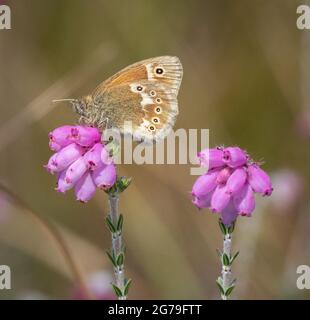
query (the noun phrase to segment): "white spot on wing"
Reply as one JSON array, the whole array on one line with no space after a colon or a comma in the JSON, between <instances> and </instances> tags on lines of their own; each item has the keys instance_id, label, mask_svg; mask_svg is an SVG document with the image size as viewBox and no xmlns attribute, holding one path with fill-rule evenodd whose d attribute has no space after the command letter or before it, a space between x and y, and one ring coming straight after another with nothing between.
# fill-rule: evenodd
<instances>
[{"instance_id":1,"label":"white spot on wing","mask_svg":"<svg viewBox=\"0 0 310 320\"><path fill-rule=\"evenodd\" d=\"M141 106L144 107L147 105L154 104L153 99L147 94L149 93L145 93L141 92L140 94L142 97Z\"/></svg>"},{"instance_id":2,"label":"white spot on wing","mask_svg":"<svg viewBox=\"0 0 310 320\"><path fill-rule=\"evenodd\" d=\"M153 72L153 68L152 65L154 64L146 64L146 65L148 80L154 80Z\"/></svg>"},{"instance_id":3,"label":"white spot on wing","mask_svg":"<svg viewBox=\"0 0 310 320\"><path fill-rule=\"evenodd\" d=\"M150 125L150 121L146 119L143 118L143 121L141 125L139 126L142 127L146 127L146 128Z\"/></svg>"},{"instance_id":4,"label":"white spot on wing","mask_svg":"<svg viewBox=\"0 0 310 320\"><path fill-rule=\"evenodd\" d=\"M137 90L137 87L141 85L138 83L132 83L134 84L130 84L130 88L132 92L137 93L142 97L141 106L143 109L146 105L150 105L155 103L154 102L150 95L146 92L140 91Z\"/></svg>"}]
</instances>

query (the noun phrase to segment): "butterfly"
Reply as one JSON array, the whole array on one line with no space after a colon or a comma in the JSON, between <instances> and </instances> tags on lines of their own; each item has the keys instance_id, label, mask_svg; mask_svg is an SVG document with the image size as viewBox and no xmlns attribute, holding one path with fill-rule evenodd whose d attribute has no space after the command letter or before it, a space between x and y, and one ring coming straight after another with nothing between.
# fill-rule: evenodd
<instances>
[{"instance_id":1,"label":"butterfly","mask_svg":"<svg viewBox=\"0 0 310 320\"><path fill-rule=\"evenodd\" d=\"M178 113L178 107L177 96L181 84L183 73L183 69L179 58L171 56L162 56L141 61L130 65L109 78L96 87L92 93L80 99L69 99L55 100L58 101L69 100L73 105L73 109L80 117L79 122L83 124L96 127L102 131L111 128L118 129L123 135L130 134L137 141L151 142L160 140L166 137L172 129L176 120Z\"/></svg>"}]
</instances>

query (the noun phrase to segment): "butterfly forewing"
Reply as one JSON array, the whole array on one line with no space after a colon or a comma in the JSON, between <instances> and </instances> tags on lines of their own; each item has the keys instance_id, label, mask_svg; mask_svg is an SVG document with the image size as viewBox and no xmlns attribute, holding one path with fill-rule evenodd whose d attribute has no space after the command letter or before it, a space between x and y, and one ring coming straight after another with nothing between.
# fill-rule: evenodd
<instances>
[{"instance_id":1,"label":"butterfly forewing","mask_svg":"<svg viewBox=\"0 0 310 320\"><path fill-rule=\"evenodd\" d=\"M182 65L178 57L168 56L162 56L144 60L133 64L123 69L100 84L94 91L92 95L95 97L102 94L106 90L111 87L121 85L125 83L129 83L134 82L141 80L159 80L170 83L173 88L178 92L181 83L183 72ZM164 70L164 73L158 74L158 72L161 66Z\"/></svg>"}]
</instances>

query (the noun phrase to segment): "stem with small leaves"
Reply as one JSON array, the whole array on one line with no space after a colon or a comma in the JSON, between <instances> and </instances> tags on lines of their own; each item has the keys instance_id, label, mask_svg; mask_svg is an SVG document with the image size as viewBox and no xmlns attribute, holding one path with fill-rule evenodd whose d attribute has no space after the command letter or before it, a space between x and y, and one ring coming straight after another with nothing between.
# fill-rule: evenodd
<instances>
[{"instance_id":1,"label":"stem with small leaves","mask_svg":"<svg viewBox=\"0 0 310 320\"><path fill-rule=\"evenodd\" d=\"M230 296L232 292L235 287L236 279L233 279L232 274L231 267L234 260L238 256L239 252L236 252L233 256L231 247L232 243L232 234L234 230L235 225L235 221L228 226L223 223L220 218L219 225L224 238L223 241L223 251L218 250L218 254L221 260L222 269L221 273L221 277L218 278L216 282L219 288L221 295L222 300L227 300Z\"/></svg>"},{"instance_id":2,"label":"stem with small leaves","mask_svg":"<svg viewBox=\"0 0 310 320\"><path fill-rule=\"evenodd\" d=\"M131 282L131 279L126 279L124 269L125 251L125 247L123 243L122 231L123 227L123 215L119 213L118 205L119 203L119 195L129 186L131 179L121 177L117 179L117 180L114 186L107 191L109 198L109 206L110 211L106 219L106 224L111 233L112 243L112 247L110 253L108 250L107 254L113 265L114 269L115 281L112 285L115 293L119 300L126 300Z\"/></svg>"}]
</instances>

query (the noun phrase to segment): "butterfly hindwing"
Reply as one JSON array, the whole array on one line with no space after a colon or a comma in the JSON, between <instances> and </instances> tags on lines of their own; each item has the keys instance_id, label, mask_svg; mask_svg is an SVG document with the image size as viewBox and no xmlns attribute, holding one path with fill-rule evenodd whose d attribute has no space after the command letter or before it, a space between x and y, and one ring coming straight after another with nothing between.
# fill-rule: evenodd
<instances>
[{"instance_id":1,"label":"butterfly hindwing","mask_svg":"<svg viewBox=\"0 0 310 320\"><path fill-rule=\"evenodd\" d=\"M178 111L177 97L174 90L170 88L167 84L160 82L140 81L140 82L131 84L131 91L136 92L140 97L140 105L144 113L143 119L135 119L134 123L134 134L137 139L141 136L145 141L158 140L165 137L173 127ZM141 91L137 91L138 87Z\"/></svg>"}]
</instances>

